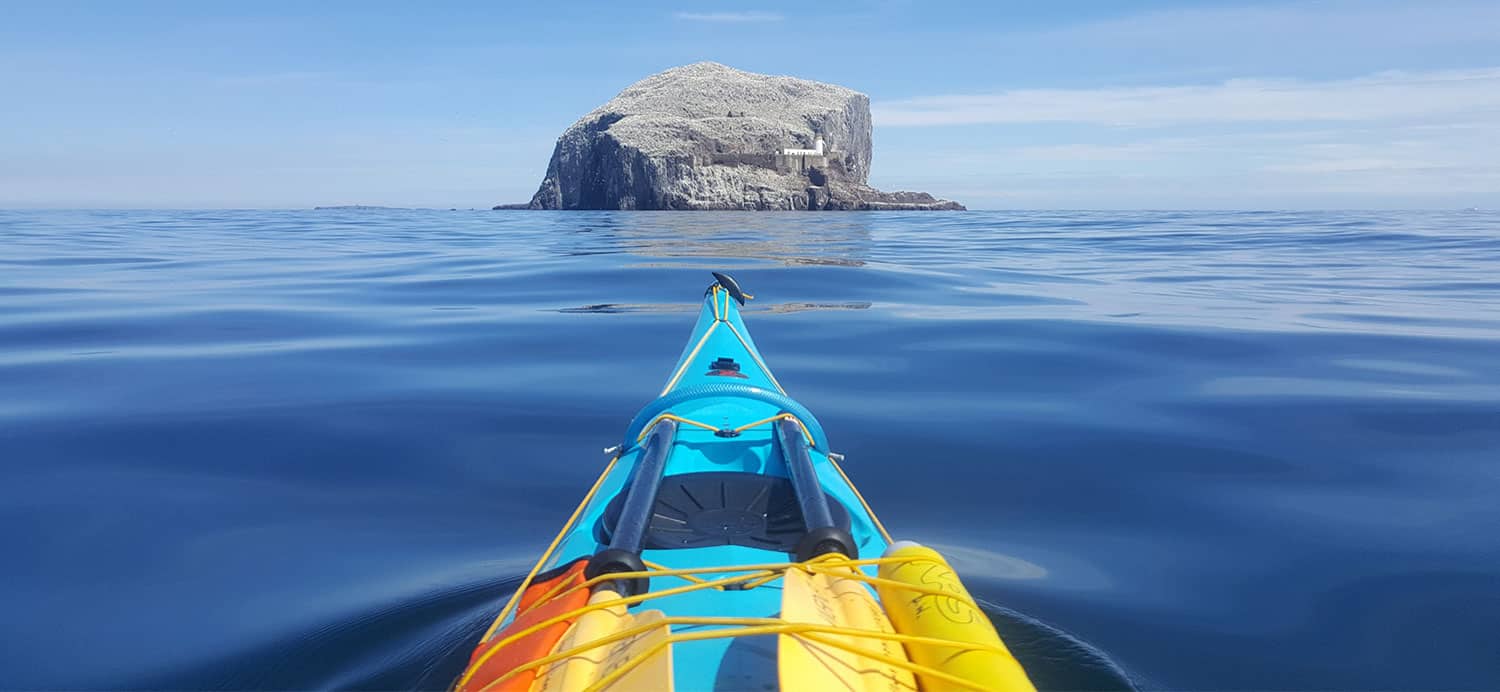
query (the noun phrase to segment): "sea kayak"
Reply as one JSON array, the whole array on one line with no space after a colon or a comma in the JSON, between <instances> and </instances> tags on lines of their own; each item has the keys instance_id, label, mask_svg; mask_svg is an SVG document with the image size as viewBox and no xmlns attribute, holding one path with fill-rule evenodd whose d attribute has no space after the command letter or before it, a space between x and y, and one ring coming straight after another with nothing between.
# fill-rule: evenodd
<instances>
[{"instance_id":1,"label":"sea kayak","mask_svg":"<svg viewBox=\"0 0 1500 692\"><path fill-rule=\"evenodd\" d=\"M911 541L894 541L845 473L815 416L786 393L763 359L741 317L740 308L749 297L732 278L718 273L706 292L692 335L661 393L634 417L603 472L479 642L454 687L458 692L616 690L1031 690L1033 684L940 553Z\"/></svg>"}]
</instances>

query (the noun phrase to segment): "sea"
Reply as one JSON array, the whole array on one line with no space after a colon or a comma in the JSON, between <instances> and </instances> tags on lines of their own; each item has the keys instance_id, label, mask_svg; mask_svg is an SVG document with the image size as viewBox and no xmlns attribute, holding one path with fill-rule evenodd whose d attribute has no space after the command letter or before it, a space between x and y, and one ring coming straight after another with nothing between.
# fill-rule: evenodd
<instances>
[{"instance_id":1,"label":"sea","mask_svg":"<svg viewBox=\"0 0 1500 692\"><path fill-rule=\"evenodd\" d=\"M534 212L339 209L283 211L4 211L0 225L0 689L444 689L463 666L476 639L595 478L632 415L658 392L687 339L711 271L729 272L753 295L744 318L787 391L818 414L849 473L893 534L943 550L1043 689L1500 689L1500 216L1496 211L791 213Z\"/></svg>"}]
</instances>

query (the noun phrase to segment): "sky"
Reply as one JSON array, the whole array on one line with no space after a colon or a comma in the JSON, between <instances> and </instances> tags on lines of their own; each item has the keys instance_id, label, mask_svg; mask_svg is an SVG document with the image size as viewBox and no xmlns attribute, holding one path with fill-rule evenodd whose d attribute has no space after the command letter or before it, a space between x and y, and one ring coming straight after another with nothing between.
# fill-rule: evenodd
<instances>
[{"instance_id":1,"label":"sky","mask_svg":"<svg viewBox=\"0 0 1500 692\"><path fill-rule=\"evenodd\" d=\"M1149 209L1492 208L1500 206L1500 3L1495 0L1339 0L1312 2L1115 1L871 2L430 2L54 2L0 5L0 208L290 208L342 204L476 208L530 199L543 174L556 137L572 122L641 77L675 66L709 59L745 70L834 82L870 95L875 125L871 183L883 189L923 190L982 209Z\"/></svg>"}]
</instances>

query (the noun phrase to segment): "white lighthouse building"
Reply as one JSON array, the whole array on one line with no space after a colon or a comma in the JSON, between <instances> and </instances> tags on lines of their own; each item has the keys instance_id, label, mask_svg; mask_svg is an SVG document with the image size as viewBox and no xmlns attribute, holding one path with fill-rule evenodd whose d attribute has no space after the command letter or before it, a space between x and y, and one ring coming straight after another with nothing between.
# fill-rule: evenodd
<instances>
[{"instance_id":1,"label":"white lighthouse building","mask_svg":"<svg viewBox=\"0 0 1500 692\"><path fill-rule=\"evenodd\" d=\"M815 137L814 147L810 149L790 148L783 149L782 154L788 156L822 156L825 152L825 143L823 138L820 134Z\"/></svg>"}]
</instances>

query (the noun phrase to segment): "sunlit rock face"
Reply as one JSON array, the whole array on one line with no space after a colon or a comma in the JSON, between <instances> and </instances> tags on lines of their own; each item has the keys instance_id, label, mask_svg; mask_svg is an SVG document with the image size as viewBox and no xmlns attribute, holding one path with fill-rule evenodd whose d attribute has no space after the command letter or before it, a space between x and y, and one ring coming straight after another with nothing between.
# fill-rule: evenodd
<instances>
[{"instance_id":1,"label":"sunlit rock face","mask_svg":"<svg viewBox=\"0 0 1500 692\"><path fill-rule=\"evenodd\" d=\"M962 210L961 204L914 192L882 192L867 186L872 150L869 99L865 95L840 86L795 78L748 73L715 63L697 63L661 72L634 84L569 127L559 139L541 185L528 206L533 209L748 210ZM821 154L814 153L819 137L825 142Z\"/></svg>"}]
</instances>

